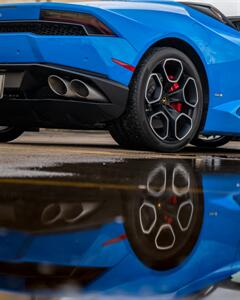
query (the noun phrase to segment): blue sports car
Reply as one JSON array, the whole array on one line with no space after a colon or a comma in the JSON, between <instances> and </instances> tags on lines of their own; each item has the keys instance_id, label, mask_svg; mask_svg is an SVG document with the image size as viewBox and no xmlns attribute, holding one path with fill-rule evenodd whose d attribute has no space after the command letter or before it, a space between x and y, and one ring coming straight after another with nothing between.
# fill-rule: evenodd
<instances>
[{"instance_id":1,"label":"blue sports car","mask_svg":"<svg viewBox=\"0 0 240 300\"><path fill-rule=\"evenodd\" d=\"M72 4L45 3L0 5L0 142L11 141L26 131L42 128L60 128L78 129L101 128L108 129L113 137L123 147L172 152L179 151L189 143L199 144L199 135L216 137L218 139L224 136L224 143L232 136L240 136L240 89L239 80L240 58L240 38L238 18L228 18L214 7L195 3L164 1L130 0L132 1L115 1L81 2Z\"/></svg>"}]
</instances>

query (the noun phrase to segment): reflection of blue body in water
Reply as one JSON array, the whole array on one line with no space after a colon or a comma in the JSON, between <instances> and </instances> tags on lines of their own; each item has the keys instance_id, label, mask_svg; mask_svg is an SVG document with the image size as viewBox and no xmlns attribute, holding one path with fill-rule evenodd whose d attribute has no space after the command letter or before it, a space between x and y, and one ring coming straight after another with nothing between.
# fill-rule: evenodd
<instances>
[{"instance_id":1,"label":"reflection of blue body in water","mask_svg":"<svg viewBox=\"0 0 240 300\"><path fill-rule=\"evenodd\" d=\"M132 181L138 189L128 189L115 191L110 199L104 190L98 192L98 199L94 199L89 191L78 189L78 199L81 199L81 210L78 201L74 203L61 200L55 205L50 197L32 214L27 214L29 202L23 200L27 191L21 191L21 186L17 187L21 202L11 200L11 194L6 192L3 198L0 219L1 225L0 246L0 286L3 290L27 292L58 288L67 283L74 283L75 288L84 288L80 292L111 294L119 293L137 295L170 295L183 296L208 293L218 284L223 281L233 288L237 287L236 279L231 281L232 276L240 271L240 230L238 225L240 217L240 178L226 161L224 166L209 170L206 166L196 168L185 160L157 161L136 162L124 165L126 171L144 167L141 172L131 173ZM113 168L118 168L116 163Z\"/></svg>"}]
</instances>

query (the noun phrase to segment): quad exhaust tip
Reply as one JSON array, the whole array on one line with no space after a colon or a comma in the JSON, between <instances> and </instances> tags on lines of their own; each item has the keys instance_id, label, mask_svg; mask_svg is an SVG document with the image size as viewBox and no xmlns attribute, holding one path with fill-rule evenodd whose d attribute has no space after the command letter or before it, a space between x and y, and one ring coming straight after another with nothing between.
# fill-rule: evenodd
<instances>
[{"instance_id":1,"label":"quad exhaust tip","mask_svg":"<svg viewBox=\"0 0 240 300\"><path fill-rule=\"evenodd\" d=\"M67 83L61 78L57 76L53 75L48 78L48 83L50 88L53 92L59 96L64 96L67 94L68 86L67 88Z\"/></svg>"},{"instance_id":2,"label":"quad exhaust tip","mask_svg":"<svg viewBox=\"0 0 240 300\"><path fill-rule=\"evenodd\" d=\"M86 98L89 97L90 92L89 89L85 83L79 80L72 80L70 84L71 89L77 94L75 95L77 95L82 98Z\"/></svg>"},{"instance_id":3,"label":"quad exhaust tip","mask_svg":"<svg viewBox=\"0 0 240 300\"><path fill-rule=\"evenodd\" d=\"M48 79L48 84L51 90L57 95L62 97L79 99L83 99L95 101L100 102L106 102L107 100L105 96L99 91L95 88L78 79L75 79L71 81L68 81L60 77L55 75L51 75Z\"/></svg>"}]
</instances>

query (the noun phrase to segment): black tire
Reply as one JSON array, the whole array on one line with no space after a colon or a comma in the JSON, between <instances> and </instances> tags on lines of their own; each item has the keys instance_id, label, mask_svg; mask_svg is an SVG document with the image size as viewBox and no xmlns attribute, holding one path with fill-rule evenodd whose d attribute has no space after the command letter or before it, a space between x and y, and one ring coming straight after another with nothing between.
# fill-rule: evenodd
<instances>
[{"instance_id":1,"label":"black tire","mask_svg":"<svg viewBox=\"0 0 240 300\"><path fill-rule=\"evenodd\" d=\"M4 129L0 130L0 143L6 143L12 141L16 139L21 135L23 134L24 130L18 128L12 127L7 127Z\"/></svg>"},{"instance_id":2,"label":"black tire","mask_svg":"<svg viewBox=\"0 0 240 300\"><path fill-rule=\"evenodd\" d=\"M128 139L125 133L120 124L120 122L114 122L116 123L112 123L108 128L109 132L114 140L118 143L119 146L129 148L131 147L130 141Z\"/></svg>"},{"instance_id":3,"label":"black tire","mask_svg":"<svg viewBox=\"0 0 240 300\"><path fill-rule=\"evenodd\" d=\"M194 139L191 143L193 145L202 148L215 148L226 145L228 143L232 140L232 137L226 136L219 136L215 138L214 137L211 139L204 139L200 137L202 136L198 136L198 137Z\"/></svg>"},{"instance_id":4,"label":"black tire","mask_svg":"<svg viewBox=\"0 0 240 300\"><path fill-rule=\"evenodd\" d=\"M113 123L110 132L112 136L121 146L140 149L146 149L169 152L175 152L180 150L190 143L199 130L203 114L204 103L201 80L196 68L192 61L183 53L173 48L153 48L145 55L136 70L130 85L130 89L129 98L126 110L122 117ZM188 101L195 108L188 106L185 101L182 105L185 111L178 113L182 116L177 115L176 119L171 121L167 120L171 114L176 115L176 111L172 108L170 100L172 93L169 94L168 104L163 103L162 95L169 93L164 90L170 88L169 84L174 84L169 82L170 76L167 72L167 65L168 70L178 68L183 70L178 80L185 85L174 94L184 90L184 98L186 94L192 96L194 94L197 99L195 103ZM163 78L161 88L157 84L155 80L155 89L149 97L155 96L157 90L162 90L159 96L158 111L149 121L148 116L148 108L154 106L146 98L148 95L148 87L150 92L152 91L150 83L155 73L158 72L158 79L162 76L160 68L165 72L166 87ZM161 123L161 130L169 131L164 141L153 127L154 120ZM176 133L176 138L172 137L173 135L168 129L169 128ZM166 110L170 110L170 115L166 118ZM177 66L171 66L176 61ZM192 90L186 92L187 88ZM165 113L160 112L161 108ZM171 126L167 125L172 121ZM179 130L177 124L181 127ZM165 120L166 126L163 125ZM182 121L185 120L186 124ZM145 89L147 94L145 95Z\"/></svg>"}]
</instances>

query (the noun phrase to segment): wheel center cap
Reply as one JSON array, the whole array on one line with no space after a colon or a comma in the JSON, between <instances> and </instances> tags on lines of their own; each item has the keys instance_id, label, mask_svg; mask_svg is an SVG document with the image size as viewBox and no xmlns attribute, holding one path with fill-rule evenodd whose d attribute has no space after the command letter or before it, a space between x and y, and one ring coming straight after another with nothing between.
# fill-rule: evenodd
<instances>
[{"instance_id":1,"label":"wheel center cap","mask_svg":"<svg viewBox=\"0 0 240 300\"><path fill-rule=\"evenodd\" d=\"M161 102L163 105L167 105L168 103L168 98L166 96L162 98Z\"/></svg>"}]
</instances>

